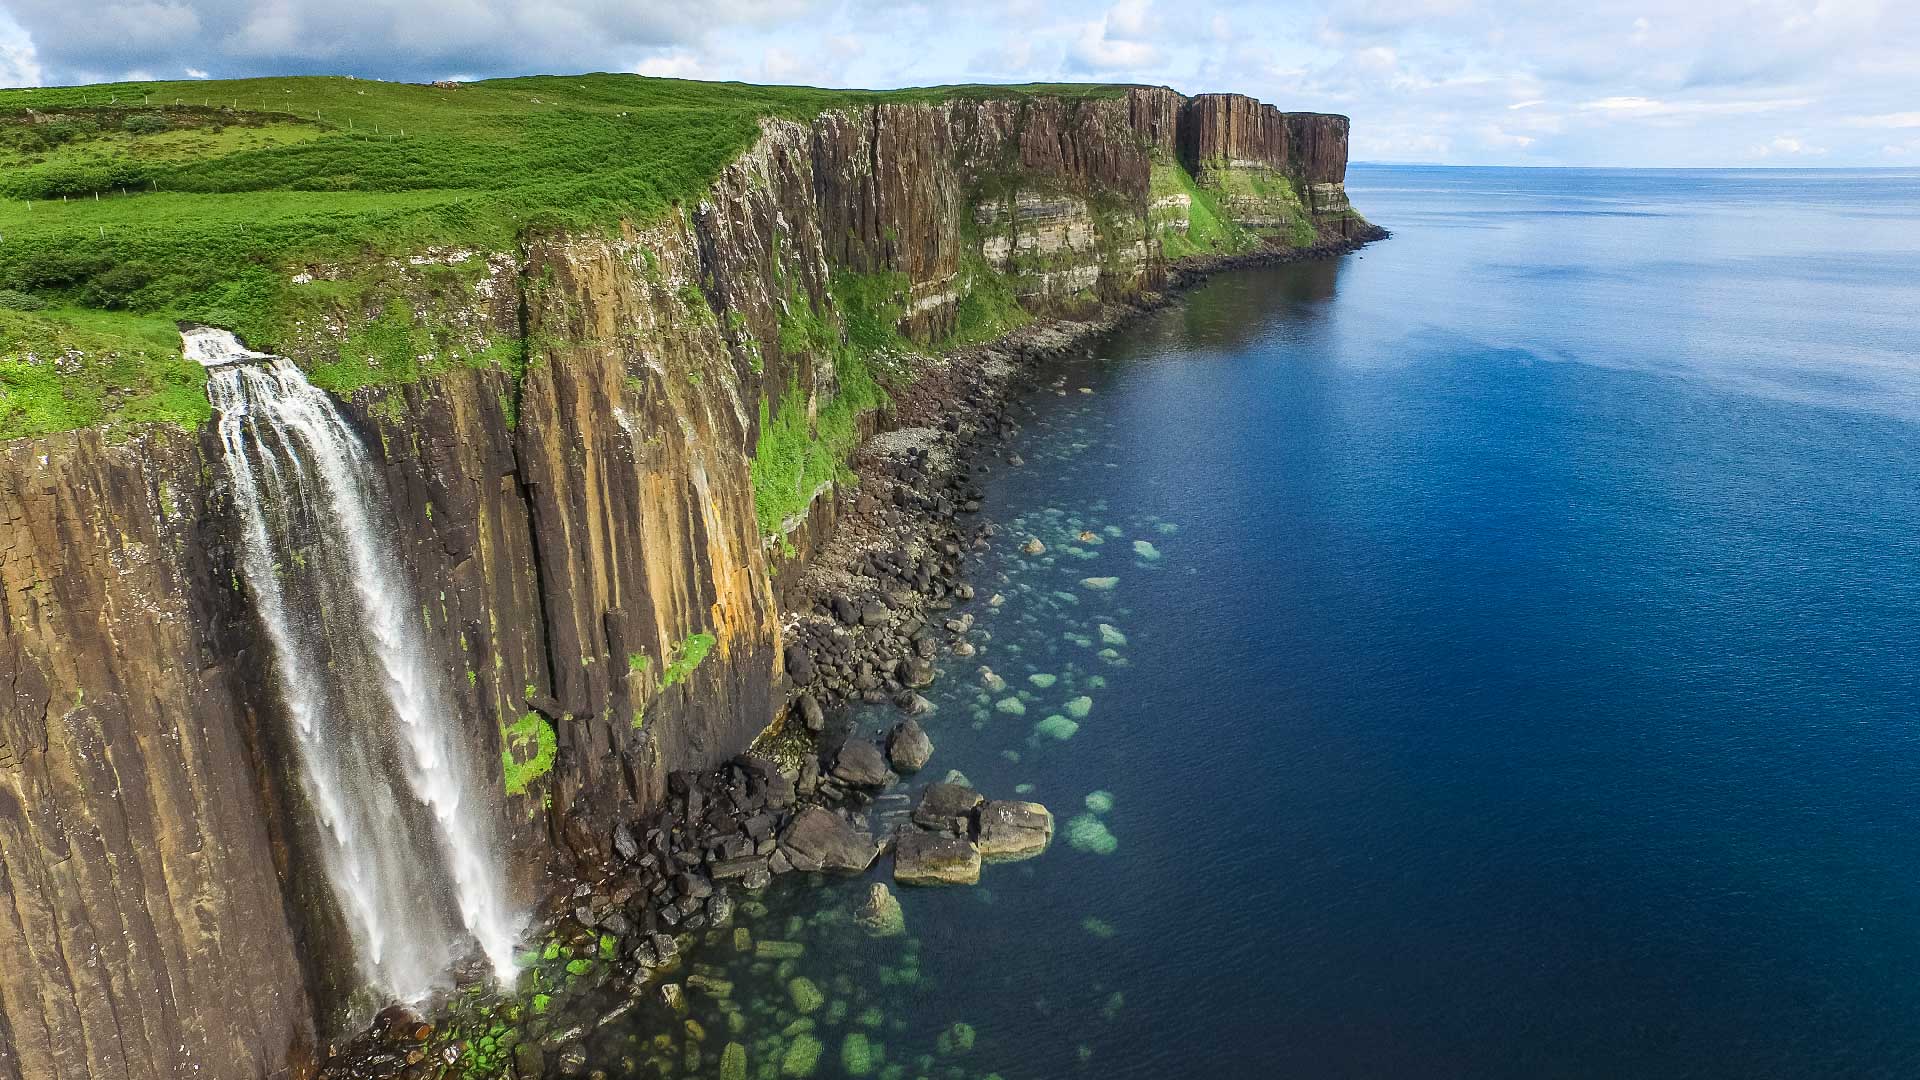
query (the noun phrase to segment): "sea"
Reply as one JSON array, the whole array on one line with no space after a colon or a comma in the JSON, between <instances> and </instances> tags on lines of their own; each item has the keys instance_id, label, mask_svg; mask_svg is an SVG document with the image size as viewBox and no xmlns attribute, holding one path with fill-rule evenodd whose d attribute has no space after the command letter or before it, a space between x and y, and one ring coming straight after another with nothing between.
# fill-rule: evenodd
<instances>
[{"instance_id":1,"label":"sea","mask_svg":"<svg viewBox=\"0 0 1920 1080\"><path fill-rule=\"evenodd\" d=\"M772 958L722 945L692 959L733 984L726 1004L691 994L695 1022L746 1049L745 1074L1020 1080L1324 1077L1909 1077L1920 1075L1920 172L1483 169L1355 165L1348 180L1354 205L1393 237L1337 259L1223 274L1054 368L1015 407L1023 428L983 480L995 540L972 563L975 656L943 658L925 724L937 750L908 793L955 770L989 797L1039 800L1055 813L1056 840L1040 858L988 866L974 888L898 889L907 932L876 939L848 916L876 879L778 885L742 909L749 937L801 946ZM885 706L854 715L857 737L884 731L899 715ZM793 982L803 977L821 998L802 1015Z\"/></svg>"}]
</instances>

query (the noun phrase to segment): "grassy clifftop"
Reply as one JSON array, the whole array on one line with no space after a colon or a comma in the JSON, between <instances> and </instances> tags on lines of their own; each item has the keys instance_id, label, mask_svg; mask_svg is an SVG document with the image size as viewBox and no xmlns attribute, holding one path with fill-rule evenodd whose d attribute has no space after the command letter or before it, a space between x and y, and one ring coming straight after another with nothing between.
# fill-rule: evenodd
<instances>
[{"instance_id":1,"label":"grassy clifftop","mask_svg":"<svg viewBox=\"0 0 1920 1080\"><path fill-rule=\"evenodd\" d=\"M444 87L327 77L119 84L0 92L0 381L16 383L25 345L57 347L83 338L90 349L117 349L133 367L128 400L195 379L182 360L155 352L155 322L179 318L214 323L270 344L283 324L289 268L307 262L347 262L444 246L500 251L528 228L589 228L658 217L676 202L696 198L757 135L763 117L806 119L828 109L878 101L913 102L996 96L1106 96L1124 92L1104 85L969 86L874 92L706 83L599 74L506 79ZM112 401L50 411L34 405L38 397L9 392L0 404L0 432L9 437L71 427L78 415L121 414ZM202 410L172 416L190 395L169 392L133 413L143 419L197 420Z\"/></svg>"}]
</instances>

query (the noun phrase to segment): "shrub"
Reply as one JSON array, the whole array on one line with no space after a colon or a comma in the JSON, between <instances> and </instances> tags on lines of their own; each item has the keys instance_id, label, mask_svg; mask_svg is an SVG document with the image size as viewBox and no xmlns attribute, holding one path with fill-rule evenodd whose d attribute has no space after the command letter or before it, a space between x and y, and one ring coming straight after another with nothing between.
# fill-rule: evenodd
<instances>
[{"instance_id":1,"label":"shrub","mask_svg":"<svg viewBox=\"0 0 1920 1080\"><path fill-rule=\"evenodd\" d=\"M126 118L121 125L126 132L137 135L158 134L172 129L172 124L163 116L156 114L136 114Z\"/></svg>"}]
</instances>

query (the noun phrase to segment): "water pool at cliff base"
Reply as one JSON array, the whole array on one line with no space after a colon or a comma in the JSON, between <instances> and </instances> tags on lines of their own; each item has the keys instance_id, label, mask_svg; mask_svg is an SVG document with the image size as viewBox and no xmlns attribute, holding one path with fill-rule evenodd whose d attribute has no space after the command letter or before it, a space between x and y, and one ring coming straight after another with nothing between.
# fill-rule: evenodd
<instances>
[{"instance_id":1,"label":"water pool at cliff base","mask_svg":"<svg viewBox=\"0 0 1920 1080\"><path fill-rule=\"evenodd\" d=\"M1224 275L1057 370L1019 406L1026 428L988 478L984 516L1003 528L974 570L977 657L945 659L925 723L938 749L909 792L956 769L989 796L1043 801L1059 822L1053 847L1037 860L989 866L975 889L900 890L908 933L875 940L846 920L873 879L774 889L745 911L750 936L800 944L798 957L707 950L693 959L736 975L747 1076L777 1072L799 1035L818 1043L812 1074L977 1077L1870 1077L1920 1073L1920 467L1920 177L1885 173L1651 173L1355 168L1354 202L1396 237L1340 260ZM822 994L806 1023L783 1034L799 977ZM855 719L877 733L898 715L872 708Z\"/></svg>"}]
</instances>

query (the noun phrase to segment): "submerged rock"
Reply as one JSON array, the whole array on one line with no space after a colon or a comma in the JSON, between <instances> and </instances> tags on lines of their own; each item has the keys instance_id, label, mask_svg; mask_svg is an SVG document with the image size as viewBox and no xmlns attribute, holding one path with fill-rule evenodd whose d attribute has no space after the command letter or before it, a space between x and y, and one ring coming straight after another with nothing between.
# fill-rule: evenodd
<instances>
[{"instance_id":1,"label":"submerged rock","mask_svg":"<svg viewBox=\"0 0 1920 1080\"><path fill-rule=\"evenodd\" d=\"M788 982L788 992L796 1010L805 1015L816 1011L826 1003L825 995L812 980L804 976L798 976Z\"/></svg>"},{"instance_id":2,"label":"submerged rock","mask_svg":"<svg viewBox=\"0 0 1920 1080\"><path fill-rule=\"evenodd\" d=\"M906 930L904 911L898 899L884 883L875 882L870 886L868 897L855 911L855 920L871 937L891 937L903 935Z\"/></svg>"},{"instance_id":3,"label":"submerged rock","mask_svg":"<svg viewBox=\"0 0 1920 1080\"><path fill-rule=\"evenodd\" d=\"M780 1075L789 1078L801 1078L813 1076L825 1047L820 1040L808 1033L799 1033L788 1047L781 1061Z\"/></svg>"},{"instance_id":4,"label":"submerged rock","mask_svg":"<svg viewBox=\"0 0 1920 1080\"><path fill-rule=\"evenodd\" d=\"M974 1028L966 1023L956 1022L937 1036L936 1049L941 1055L949 1055L971 1052L975 1045L977 1036Z\"/></svg>"},{"instance_id":5,"label":"submerged rock","mask_svg":"<svg viewBox=\"0 0 1920 1080\"><path fill-rule=\"evenodd\" d=\"M887 739L887 757L893 768L901 772L916 772L925 766L934 749L932 742L921 725L916 720L908 719L895 726Z\"/></svg>"},{"instance_id":6,"label":"submerged rock","mask_svg":"<svg viewBox=\"0 0 1920 1080\"><path fill-rule=\"evenodd\" d=\"M1025 554L1032 556L1044 554L1046 550L1046 546L1036 537L1029 537L1022 549Z\"/></svg>"},{"instance_id":7,"label":"submerged rock","mask_svg":"<svg viewBox=\"0 0 1920 1080\"><path fill-rule=\"evenodd\" d=\"M1104 814L1111 810L1114 804L1114 798L1111 793L1104 790L1095 790L1087 795L1084 800L1086 808L1095 814Z\"/></svg>"},{"instance_id":8,"label":"submerged rock","mask_svg":"<svg viewBox=\"0 0 1920 1080\"><path fill-rule=\"evenodd\" d=\"M1114 589L1119 584L1119 578L1112 576L1090 577L1081 579L1080 583L1083 587L1096 591L1108 591Z\"/></svg>"},{"instance_id":9,"label":"submerged rock","mask_svg":"<svg viewBox=\"0 0 1920 1080\"><path fill-rule=\"evenodd\" d=\"M1068 821L1067 829L1068 843L1076 850L1097 854L1112 854L1117 848L1117 840L1102 821L1090 814L1081 814Z\"/></svg>"},{"instance_id":10,"label":"submerged rock","mask_svg":"<svg viewBox=\"0 0 1920 1080\"><path fill-rule=\"evenodd\" d=\"M902 830L896 844L894 873L895 881L907 885L969 885L978 883L981 865L981 851L971 840L950 834L938 834L917 829Z\"/></svg>"},{"instance_id":11,"label":"submerged rock","mask_svg":"<svg viewBox=\"0 0 1920 1080\"><path fill-rule=\"evenodd\" d=\"M855 1031L847 1034L844 1038L841 1051L841 1062L843 1070L850 1076L863 1077L871 1075L875 1068L877 1055L874 1047L864 1033Z\"/></svg>"},{"instance_id":12,"label":"submerged rock","mask_svg":"<svg viewBox=\"0 0 1920 1080\"><path fill-rule=\"evenodd\" d=\"M1059 714L1052 714L1035 724L1034 732L1038 735L1064 741L1073 737L1079 731L1079 723Z\"/></svg>"}]
</instances>

